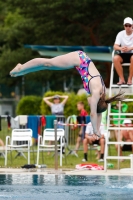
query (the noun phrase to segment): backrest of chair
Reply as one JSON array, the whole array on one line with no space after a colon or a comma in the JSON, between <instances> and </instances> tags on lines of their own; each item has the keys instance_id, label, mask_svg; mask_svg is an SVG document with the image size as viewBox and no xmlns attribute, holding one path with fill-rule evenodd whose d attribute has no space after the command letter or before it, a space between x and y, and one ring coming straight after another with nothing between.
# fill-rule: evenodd
<instances>
[{"instance_id":1,"label":"backrest of chair","mask_svg":"<svg viewBox=\"0 0 133 200\"><path fill-rule=\"evenodd\" d=\"M11 139L11 145L18 144L19 141L19 145L26 144L28 144L28 140L29 142L31 147L32 143L32 138L33 132L32 134L32 129L14 129L12 130ZM21 142L22 140L22 144Z\"/></svg>"},{"instance_id":2,"label":"backrest of chair","mask_svg":"<svg viewBox=\"0 0 133 200\"><path fill-rule=\"evenodd\" d=\"M42 143L45 144L45 141L55 141L55 130L53 129L44 129L43 134L43 139ZM64 129L60 128L58 129L57 130L57 140L61 139L59 138L62 137L65 135Z\"/></svg>"}]
</instances>

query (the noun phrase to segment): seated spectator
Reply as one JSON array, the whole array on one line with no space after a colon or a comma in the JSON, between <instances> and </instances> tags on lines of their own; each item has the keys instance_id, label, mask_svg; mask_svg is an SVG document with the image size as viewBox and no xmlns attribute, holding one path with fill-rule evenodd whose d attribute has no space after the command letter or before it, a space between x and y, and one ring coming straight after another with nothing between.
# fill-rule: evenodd
<instances>
[{"instance_id":1,"label":"seated spectator","mask_svg":"<svg viewBox=\"0 0 133 200\"><path fill-rule=\"evenodd\" d=\"M100 138L94 135L94 134L91 122L89 123L88 124L86 128L85 135L85 139L83 141L84 157L85 158L81 161L85 162L88 161L88 154L87 156L88 148L88 144L96 144L100 145L100 159L97 161L102 162L103 162L104 157L105 141L105 132L106 132L104 128L104 126L101 122L100 131L101 136Z\"/></svg>"},{"instance_id":2,"label":"seated spectator","mask_svg":"<svg viewBox=\"0 0 133 200\"><path fill-rule=\"evenodd\" d=\"M125 103L120 103L118 104L119 103L112 105L111 108L111 113L118 113L118 115L113 115L112 118L114 119L113 122L113 126L117 126L116 127L123 124L123 122L126 117L125 115L119 115L119 112L124 113L126 113L128 109L128 105ZM118 130L114 130L115 136L115 137L117 140Z\"/></svg>"},{"instance_id":3,"label":"seated spectator","mask_svg":"<svg viewBox=\"0 0 133 200\"><path fill-rule=\"evenodd\" d=\"M128 128L125 130L121 130L120 132L120 136L117 135L117 139L116 137L117 141L118 141L133 142L133 130L128 130ZM129 144L121 144L120 146L119 144L120 148L120 156L122 156L122 151L132 151L133 154L133 145ZM123 122L123 126L126 127L132 127L132 121L129 119L125 119ZM116 144L116 148L118 151L118 144L117 146ZM122 159L121 161L123 161Z\"/></svg>"},{"instance_id":4,"label":"seated spectator","mask_svg":"<svg viewBox=\"0 0 133 200\"><path fill-rule=\"evenodd\" d=\"M123 23L124 29L117 34L116 39L114 45L114 50L119 51L121 52L113 57L115 58L113 59L115 68L118 75L120 79L118 83L117 84L119 85L124 84L126 83L123 71L122 64L123 63L130 63L128 79L127 80L127 85L132 85L132 79L133 59L133 32L132 28L133 22L132 18L128 17L126 18L125 18Z\"/></svg>"},{"instance_id":5,"label":"seated spectator","mask_svg":"<svg viewBox=\"0 0 133 200\"><path fill-rule=\"evenodd\" d=\"M79 124L84 124L85 122L85 116L88 116L88 112L84 109L84 103L81 101L77 103L77 110L80 111L79 116L77 119ZM75 152L72 154L75 154L78 158L77 152L80 146L81 140L82 142L85 137L85 126L80 126L79 135L78 133L77 141L75 149Z\"/></svg>"}]
</instances>

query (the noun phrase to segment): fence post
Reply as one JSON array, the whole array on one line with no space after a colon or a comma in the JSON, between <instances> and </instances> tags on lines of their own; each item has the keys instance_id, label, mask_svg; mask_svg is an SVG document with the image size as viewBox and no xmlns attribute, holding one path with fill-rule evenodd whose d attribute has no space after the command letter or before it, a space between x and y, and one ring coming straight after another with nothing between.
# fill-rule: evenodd
<instances>
[{"instance_id":1,"label":"fence post","mask_svg":"<svg viewBox=\"0 0 133 200\"><path fill-rule=\"evenodd\" d=\"M57 144L57 120L54 120L54 124L55 136L55 170L58 170L58 157Z\"/></svg>"}]
</instances>

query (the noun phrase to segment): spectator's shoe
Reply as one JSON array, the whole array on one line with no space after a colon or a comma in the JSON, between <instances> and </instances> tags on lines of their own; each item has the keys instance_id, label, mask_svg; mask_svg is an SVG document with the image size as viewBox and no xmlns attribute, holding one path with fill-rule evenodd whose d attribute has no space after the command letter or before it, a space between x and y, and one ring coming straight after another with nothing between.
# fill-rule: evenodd
<instances>
[{"instance_id":1,"label":"spectator's shoe","mask_svg":"<svg viewBox=\"0 0 133 200\"><path fill-rule=\"evenodd\" d=\"M83 158L82 161L83 162L87 162L87 160Z\"/></svg>"},{"instance_id":2,"label":"spectator's shoe","mask_svg":"<svg viewBox=\"0 0 133 200\"><path fill-rule=\"evenodd\" d=\"M128 81L127 84L129 86L133 85L132 84L132 81Z\"/></svg>"},{"instance_id":3,"label":"spectator's shoe","mask_svg":"<svg viewBox=\"0 0 133 200\"><path fill-rule=\"evenodd\" d=\"M119 86L127 84L124 82L126 81L119 81L117 84Z\"/></svg>"},{"instance_id":4,"label":"spectator's shoe","mask_svg":"<svg viewBox=\"0 0 133 200\"><path fill-rule=\"evenodd\" d=\"M99 159L98 162L104 162L104 159Z\"/></svg>"},{"instance_id":5,"label":"spectator's shoe","mask_svg":"<svg viewBox=\"0 0 133 200\"><path fill-rule=\"evenodd\" d=\"M71 155L76 155L74 156L78 157L78 155L74 150L73 152L72 150Z\"/></svg>"}]
</instances>

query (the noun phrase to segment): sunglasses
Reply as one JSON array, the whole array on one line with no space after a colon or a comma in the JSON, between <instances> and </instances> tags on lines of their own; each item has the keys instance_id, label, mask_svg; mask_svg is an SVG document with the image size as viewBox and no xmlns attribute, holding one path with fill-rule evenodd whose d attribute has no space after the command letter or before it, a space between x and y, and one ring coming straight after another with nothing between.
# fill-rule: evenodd
<instances>
[{"instance_id":1,"label":"sunglasses","mask_svg":"<svg viewBox=\"0 0 133 200\"><path fill-rule=\"evenodd\" d=\"M127 27L131 27L133 25L128 25L126 24L123 26Z\"/></svg>"}]
</instances>

